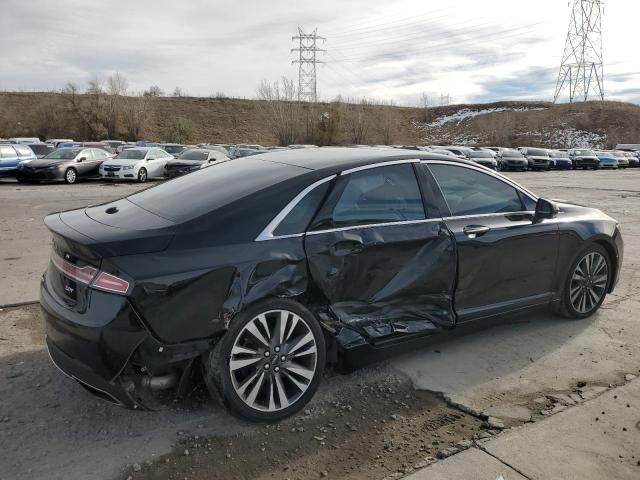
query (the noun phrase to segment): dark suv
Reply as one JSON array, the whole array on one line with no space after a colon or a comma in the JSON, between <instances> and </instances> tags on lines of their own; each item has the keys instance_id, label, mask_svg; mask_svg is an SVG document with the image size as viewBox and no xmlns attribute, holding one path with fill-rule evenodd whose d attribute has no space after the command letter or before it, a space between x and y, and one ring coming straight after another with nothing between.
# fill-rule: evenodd
<instances>
[{"instance_id":1,"label":"dark suv","mask_svg":"<svg viewBox=\"0 0 640 480\"><path fill-rule=\"evenodd\" d=\"M569 151L569 156L572 162L573 168L574 169L582 168L583 169L591 168L595 170L599 168L599 160L595 152L589 149L573 149Z\"/></svg>"}]
</instances>

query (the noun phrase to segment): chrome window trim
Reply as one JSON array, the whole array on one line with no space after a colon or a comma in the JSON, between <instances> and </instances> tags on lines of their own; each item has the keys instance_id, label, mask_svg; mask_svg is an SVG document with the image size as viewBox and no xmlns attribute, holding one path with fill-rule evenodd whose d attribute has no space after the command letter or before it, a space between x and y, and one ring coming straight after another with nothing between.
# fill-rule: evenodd
<instances>
[{"instance_id":1,"label":"chrome window trim","mask_svg":"<svg viewBox=\"0 0 640 480\"><path fill-rule=\"evenodd\" d=\"M513 181L507 177L499 173L483 167L442 160L431 160L427 159L421 161L421 163L430 164L438 164L451 165L470 169L478 171L481 173L491 176L503 182L508 184L528 197L535 202L537 202L538 198L537 196L521 185ZM520 213L518 212L510 212L513 213ZM478 216L477 214L472 216Z\"/></svg>"},{"instance_id":2,"label":"chrome window trim","mask_svg":"<svg viewBox=\"0 0 640 480\"><path fill-rule=\"evenodd\" d=\"M451 220L455 220L469 218L483 218L495 216L521 215L535 215L535 211L516 211L514 212L505 212L482 214L461 215L444 217L443 218L444 221Z\"/></svg>"},{"instance_id":3,"label":"chrome window trim","mask_svg":"<svg viewBox=\"0 0 640 480\"><path fill-rule=\"evenodd\" d=\"M254 241L261 241L285 238L295 238L303 235L304 233L275 236L273 233L275 230L284 219L304 197L317 187L336 178L338 174L335 174L328 177L326 177L310 185L303 190L286 205L271 221L258 236Z\"/></svg>"},{"instance_id":4,"label":"chrome window trim","mask_svg":"<svg viewBox=\"0 0 640 480\"><path fill-rule=\"evenodd\" d=\"M369 224L355 225L340 227L333 228L314 231L310 231L306 232L306 235L312 235L336 232L345 231L354 229L369 228L392 226L397 226L418 224L438 222L442 222L444 220L440 217L436 218L417 220L399 221Z\"/></svg>"},{"instance_id":5,"label":"chrome window trim","mask_svg":"<svg viewBox=\"0 0 640 480\"><path fill-rule=\"evenodd\" d=\"M303 236L305 232L295 234L281 235L274 235L273 233L279 225L284 219L303 198L319 185L332 180L338 176L342 176L361 171L386 166L404 164L418 163L422 160L416 158L412 159L405 159L369 164L349 169L343 171L320 180L311 185L306 188L285 206L263 230L254 241L263 241L277 239L295 238Z\"/></svg>"},{"instance_id":6,"label":"chrome window trim","mask_svg":"<svg viewBox=\"0 0 640 480\"><path fill-rule=\"evenodd\" d=\"M346 175L357 172L374 168L396 165L412 163L418 163L422 160L415 158L417 159L408 159L396 160L385 162L369 164L345 170L340 173L340 176Z\"/></svg>"}]
</instances>

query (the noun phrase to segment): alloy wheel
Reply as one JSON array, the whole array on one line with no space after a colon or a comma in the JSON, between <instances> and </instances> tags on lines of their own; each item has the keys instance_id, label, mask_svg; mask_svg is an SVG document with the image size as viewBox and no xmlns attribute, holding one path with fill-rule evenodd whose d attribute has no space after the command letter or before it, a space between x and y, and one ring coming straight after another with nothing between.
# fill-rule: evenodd
<instances>
[{"instance_id":1,"label":"alloy wheel","mask_svg":"<svg viewBox=\"0 0 640 480\"><path fill-rule=\"evenodd\" d=\"M608 268L607 261L601 253L597 252L590 252L579 261L572 276L570 286L570 300L573 307L579 314L585 314L595 309L599 304L605 294L608 280Z\"/></svg>"},{"instance_id":2,"label":"alloy wheel","mask_svg":"<svg viewBox=\"0 0 640 480\"><path fill-rule=\"evenodd\" d=\"M141 184L142 183L146 182L147 178L147 172L145 168L141 168L138 175L138 180Z\"/></svg>"},{"instance_id":3,"label":"alloy wheel","mask_svg":"<svg viewBox=\"0 0 640 480\"><path fill-rule=\"evenodd\" d=\"M301 398L311 384L316 374L318 355L317 343L313 332L306 321L298 315L288 310L272 310L260 314L251 319L241 330L234 341L229 358L229 370L233 387L239 398L250 408L264 412L276 412L292 405Z\"/></svg>"},{"instance_id":4,"label":"alloy wheel","mask_svg":"<svg viewBox=\"0 0 640 480\"><path fill-rule=\"evenodd\" d=\"M75 170L71 168L66 171L65 175L65 179L67 183L71 184L75 183L77 179L77 175Z\"/></svg>"}]
</instances>

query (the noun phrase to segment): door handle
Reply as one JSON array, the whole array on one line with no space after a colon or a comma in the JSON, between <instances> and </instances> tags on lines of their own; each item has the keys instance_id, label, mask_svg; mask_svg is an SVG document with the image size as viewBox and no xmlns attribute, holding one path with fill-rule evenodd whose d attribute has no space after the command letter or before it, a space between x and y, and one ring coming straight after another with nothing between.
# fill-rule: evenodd
<instances>
[{"instance_id":1,"label":"door handle","mask_svg":"<svg viewBox=\"0 0 640 480\"><path fill-rule=\"evenodd\" d=\"M479 225L469 225L463 228L464 234L471 238L476 238L481 236L485 234L491 230L491 228L487 226Z\"/></svg>"},{"instance_id":2,"label":"door handle","mask_svg":"<svg viewBox=\"0 0 640 480\"><path fill-rule=\"evenodd\" d=\"M359 240L344 240L335 243L329 247L330 253L335 256L345 256L351 254L355 254L359 253L363 250L364 246L363 242Z\"/></svg>"}]
</instances>

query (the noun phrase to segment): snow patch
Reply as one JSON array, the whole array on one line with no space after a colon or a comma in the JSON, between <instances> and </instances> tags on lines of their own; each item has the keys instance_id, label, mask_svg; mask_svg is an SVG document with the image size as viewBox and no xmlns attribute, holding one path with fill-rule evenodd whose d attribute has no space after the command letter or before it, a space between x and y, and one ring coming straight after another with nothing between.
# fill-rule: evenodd
<instances>
[{"instance_id":1,"label":"snow patch","mask_svg":"<svg viewBox=\"0 0 640 480\"><path fill-rule=\"evenodd\" d=\"M452 114L439 117L436 120L429 124L430 127L441 127L446 124L452 122L457 122L459 124L466 119L488 114L508 111L519 112L542 110L547 109L543 107L522 107L518 108L498 107L480 110L472 110L467 108L459 110Z\"/></svg>"}]
</instances>

